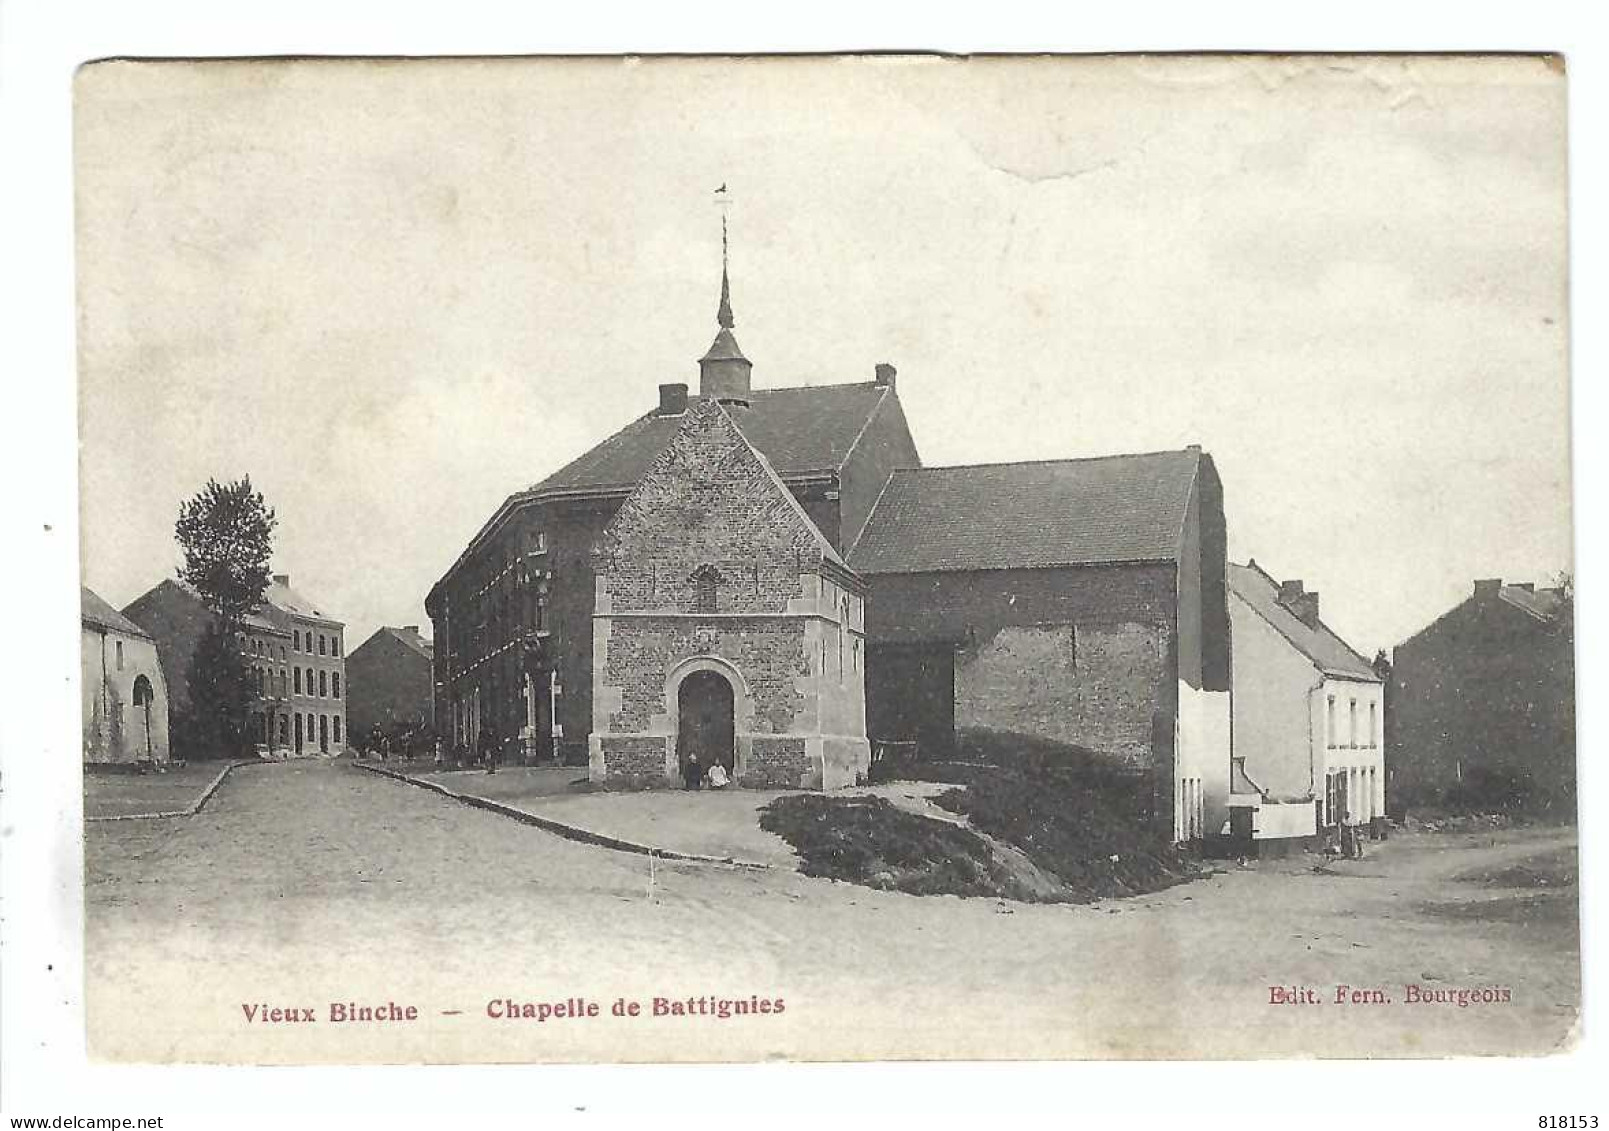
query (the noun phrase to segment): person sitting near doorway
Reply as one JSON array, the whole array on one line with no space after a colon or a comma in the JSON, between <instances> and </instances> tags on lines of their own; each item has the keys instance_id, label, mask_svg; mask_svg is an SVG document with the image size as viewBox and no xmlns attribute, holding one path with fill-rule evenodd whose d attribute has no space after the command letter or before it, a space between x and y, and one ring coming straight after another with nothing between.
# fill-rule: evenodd
<instances>
[{"instance_id":1,"label":"person sitting near doorway","mask_svg":"<svg viewBox=\"0 0 1609 1131\"><path fill-rule=\"evenodd\" d=\"M690 753L683 764L684 789L695 790L700 788L703 777L703 770L696 753Z\"/></svg>"},{"instance_id":2,"label":"person sitting near doorway","mask_svg":"<svg viewBox=\"0 0 1609 1131\"><path fill-rule=\"evenodd\" d=\"M711 766L708 772L707 779L711 789L723 789L730 783L730 778L726 769L721 762L716 761Z\"/></svg>"}]
</instances>

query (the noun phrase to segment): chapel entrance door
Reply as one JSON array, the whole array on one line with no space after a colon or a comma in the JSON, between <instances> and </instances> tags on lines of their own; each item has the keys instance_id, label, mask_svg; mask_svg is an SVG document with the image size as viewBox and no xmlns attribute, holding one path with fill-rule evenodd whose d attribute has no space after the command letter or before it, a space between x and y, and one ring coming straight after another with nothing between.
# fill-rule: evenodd
<instances>
[{"instance_id":1,"label":"chapel entrance door","mask_svg":"<svg viewBox=\"0 0 1609 1131\"><path fill-rule=\"evenodd\" d=\"M696 752L700 764L706 771L717 762L723 765L729 774L733 773L735 760L734 733L734 698L731 684L718 673L699 670L687 676L680 685L678 696L678 760L684 767L690 756Z\"/></svg>"}]
</instances>

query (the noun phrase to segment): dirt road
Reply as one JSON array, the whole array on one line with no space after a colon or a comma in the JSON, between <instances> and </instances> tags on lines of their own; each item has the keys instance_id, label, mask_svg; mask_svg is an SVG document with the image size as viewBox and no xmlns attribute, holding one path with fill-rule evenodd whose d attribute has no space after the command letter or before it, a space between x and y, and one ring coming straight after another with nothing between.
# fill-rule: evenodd
<instances>
[{"instance_id":1,"label":"dirt road","mask_svg":"<svg viewBox=\"0 0 1609 1131\"><path fill-rule=\"evenodd\" d=\"M339 764L290 763L237 770L196 818L92 825L87 840L87 962L92 1052L110 1059L262 1062L349 1061L712 1060L757 1058L1119 1056L1416 1056L1548 1052L1568 1037L1579 992L1572 893L1519 892L1454 877L1545 855L1574 844L1570 830L1396 838L1366 859L1315 873L1307 862L1236 870L1149 897L1076 908L882 893L786 873L666 865L569 841ZM331 1004L346 1003L414 1009L414 1019L331 1022ZM742 1017L700 1012L698 1000L746 1003ZM1476 1001L1439 1000L1429 991L1477 990ZM681 1013L654 1017L654 998L683 1004ZM263 1022L273 1007L316 1021ZM1364 991L1364 1000L1335 1002L1338 984Z\"/></svg>"}]
</instances>

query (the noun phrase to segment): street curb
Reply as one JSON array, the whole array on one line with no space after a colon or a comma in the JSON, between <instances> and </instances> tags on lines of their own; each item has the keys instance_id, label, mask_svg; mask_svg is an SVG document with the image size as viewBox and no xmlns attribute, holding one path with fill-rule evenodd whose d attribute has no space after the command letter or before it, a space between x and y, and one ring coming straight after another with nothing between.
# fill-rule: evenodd
<instances>
[{"instance_id":1,"label":"street curb","mask_svg":"<svg viewBox=\"0 0 1609 1131\"><path fill-rule=\"evenodd\" d=\"M546 818L493 800L455 791L437 783L365 763L353 762L355 768L438 793L454 801L502 815L562 837L604 848L672 861L719 865L756 870L773 870L775 866L767 863L681 852L638 844Z\"/></svg>"},{"instance_id":2,"label":"street curb","mask_svg":"<svg viewBox=\"0 0 1609 1131\"><path fill-rule=\"evenodd\" d=\"M182 810L164 811L157 812L84 817L85 823L92 822L161 819L194 816L200 811L218 789L231 771L242 766L259 764L256 760L231 762L221 770L192 805Z\"/></svg>"}]
</instances>

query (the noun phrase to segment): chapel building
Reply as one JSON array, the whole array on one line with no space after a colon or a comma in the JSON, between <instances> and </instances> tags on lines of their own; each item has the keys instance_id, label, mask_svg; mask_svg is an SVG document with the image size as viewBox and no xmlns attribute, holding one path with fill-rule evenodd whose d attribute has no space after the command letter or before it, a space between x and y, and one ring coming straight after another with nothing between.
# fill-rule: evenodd
<instances>
[{"instance_id":1,"label":"chapel building","mask_svg":"<svg viewBox=\"0 0 1609 1131\"><path fill-rule=\"evenodd\" d=\"M1223 492L1211 457L1199 449L1034 463L924 469L900 403L893 366L877 365L871 383L759 389L735 335L729 281L723 269L715 339L699 362L699 390L661 384L658 406L546 479L506 499L425 599L434 626L436 718L445 741L469 751L495 745L513 760L564 759L604 786L674 785L689 755L721 762L739 784L832 789L864 780L874 743L915 740L925 756L949 756L975 736L1092 756L1144 781L1145 819L1182 842L1213 835L1228 818L1230 657Z\"/></svg>"}]
</instances>

